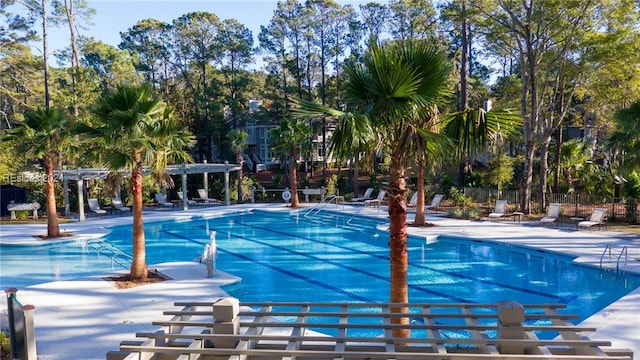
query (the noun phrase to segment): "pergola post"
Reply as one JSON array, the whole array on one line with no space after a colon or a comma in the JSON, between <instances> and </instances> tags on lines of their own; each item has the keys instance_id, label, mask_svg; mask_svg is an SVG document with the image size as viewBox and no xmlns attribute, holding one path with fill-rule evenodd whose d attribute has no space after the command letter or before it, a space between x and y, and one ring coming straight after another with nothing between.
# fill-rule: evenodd
<instances>
[{"instance_id":1,"label":"pergola post","mask_svg":"<svg viewBox=\"0 0 640 360\"><path fill-rule=\"evenodd\" d=\"M206 189L207 194L209 194L208 177L208 172L205 171L203 174L203 184L205 191ZM203 164L207 165L207 161L205 158L203 161Z\"/></svg>"},{"instance_id":2,"label":"pergola post","mask_svg":"<svg viewBox=\"0 0 640 360\"><path fill-rule=\"evenodd\" d=\"M228 169L229 162L225 161L224 181L225 187L225 205L228 206L230 205L230 199L229 180L229 167Z\"/></svg>"},{"instance_id":3,"label":"pergola post","mask_svg":"<svg viewBox=\"0 0 640 360\"><path fill-rule=\"evenodd\" d=\"M77 168L78 178L77 182L78 190L78 205L79 217L79 221L85 221L84 206L84 189L83 184L82 171L80 167Z\"/></svg>"},{"instance_id":4,"label":"pergola post","mask_svg":"<svg viewBox=\"0 0 640 360\"><path fill-rule=\"evenodd\" d=\"M63 183L64 201L65 217L70 217L71 215L70 207L69 190L68 178L67 177L63 175ZM63 170L66 170L66 166L63 166Z\"/></svg>"},{"instance_id":5,"label":"pergola post","mask_svg":"<svg viewBox=\"0 0 640 360\"><path fill-rule=\"evenodd\" d=\"M183 210L188 210L188 202L187 181L187 175L186 166L183 162L181 166L182 166L183 174L181 175L182 181L182 190L183 198L181 199L183 204Z\"/></svg>"}]
</instances>

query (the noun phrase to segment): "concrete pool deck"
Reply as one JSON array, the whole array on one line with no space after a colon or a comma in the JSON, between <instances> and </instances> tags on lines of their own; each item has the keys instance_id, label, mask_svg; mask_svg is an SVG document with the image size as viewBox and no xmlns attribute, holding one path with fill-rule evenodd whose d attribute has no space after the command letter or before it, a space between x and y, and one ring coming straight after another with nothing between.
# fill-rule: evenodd
<instances>
[{"instance_id":1,"label":"concrete pool deck","mask_svg":"<svg viewBox=\"0 0 640 360\"><path fill-rule=\"evenodd\" d=\"M163 319L162 311L172 309L175 301L208 301L227 295L220 287L240 280L232 275L218 270L216 278L207 278L205 266L194 262L150 264L150 269L156 269L173 280L127 289L118 289L100 276L53 282L18 289L17 297L24 304L34 304L38 358L42 360L55 359L103 359L108 351L117 350L121 341L135 340L135 332L151 332L157 329L151 322ZM640 235L601 230L579 231L569 225L557 228L544 228L535 223L517 223L509 219L494 222L457 220L429 214L427 221L437 226L420 228L409 227L410 234L432 238L442 234L506 243L575 256L575 261L597 267L607 243L612 245L613 262L604 261L603 266L615 270L617 257L624 245L628 247L628 263L619 265L621 271L640 274ZM640 358L640 287L579 324L597 328L597 332L584 334L593 340L610 340L613 348L628 348L634 351L635 359ZM230 211L260 209L278 211L291 211L282 204L246 204L227 207L195 207L188 210L145 211L145 222L159 221L205 215L212 216ZM105 227L131 223L131 216L93 217L89 221L60 224L60 230L73 232L80 238L100 237L108 231ZM46 225L1 225L0 230L0 243L16 245L43 244L32 236L46 233ZM365 208L360 214L387 219L387 210L383 208ZM361 206L332 206L327 209L354 214ZM2 318L6 318L6 297L0 301ZM315 204L304 204L303 213ZM409 221L414 218L410 212Z\"/></svg>"}]
</instances>

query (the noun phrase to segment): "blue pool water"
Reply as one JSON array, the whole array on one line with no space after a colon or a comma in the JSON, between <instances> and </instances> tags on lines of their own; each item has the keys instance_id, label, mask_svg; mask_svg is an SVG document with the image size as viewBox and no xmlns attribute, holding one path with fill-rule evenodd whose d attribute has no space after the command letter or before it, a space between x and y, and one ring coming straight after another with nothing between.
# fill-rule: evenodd
<instances>
[{"instance_id":1,"label":"blue pool water","mask_svg":"<svg viewBox=\"0 0 640 360\"><path fill-rule=\"evenodd\" d=\"M148 264L176 261L191 261L199 257L208 241L210 231L216 231L218 250L217 269L242 277L242 282L223 288L231 295L243 301L348 301L387 302L389 295L388 233L375 229L380 219L359 218L346 225L347 218L326 212L309 219L294 213L256 211L209 218L145 224ZM515 300L525 303L562 303L567 305L567 313L579 314L581 321L634 289L640 287L640 276L622 275L573 264L568 257L469 240L441 237L438 242L427 244L423 238L411 237L409 241L409 298L412 303L433 302L461 302L492 303L505 300ZM118 252L131 253L131 227L114 227L104 243L94 241L24 248L3 246L0 253L0 284L5 288L93 274L100 274L128 268L128 259Z\"/></svg>"}]
</instances>

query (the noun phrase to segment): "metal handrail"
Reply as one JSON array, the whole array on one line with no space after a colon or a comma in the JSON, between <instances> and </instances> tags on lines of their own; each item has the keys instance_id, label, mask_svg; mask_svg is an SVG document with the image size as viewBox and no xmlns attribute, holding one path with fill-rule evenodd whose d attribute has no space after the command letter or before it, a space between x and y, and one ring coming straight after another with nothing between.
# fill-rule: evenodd
<instances>
[{"instance_id":1,"label":"metal handrail","mask_svg":"<svg viewBox=\"0 0 640 360\"><path fill-rule=\"evenodd\" d=\"M338 203L339 198L340 199L344 200L343 196L334 195L330 195L330 196L325 197L321 202L317 204L303 215L306 217L310 215L315 215L321 211L323 206L325 206L331 204L332 202L336 204L337 207Z\"/></svg>"},{"instance_id":2,"label":"metal handrail","mask_svg":"<svg viewBox=\"0 0 640 360\"><path fill-rule=\"evenodd\" d=\"M124 264L116 260L116 257L120 256L130 262L132 261L132 256L116 247L106 242L100 240L98 241L93 241L91 242L87 241L87 245L92 247L97 253L99 257L101 252L106 253L110 253L111 267L114 268L114 262L127 269L128 265Z\"/></svg>"},{"instance_id":3,"label":"metal handrail","mask_svg":"<svg viewBox=\"0 0 640 360\"><path fill-rule=\"evenodd\" d=\"M607 244L601 256L600 261L600 269L602 269L602 267L603 259L608 249L609 253L609 262L611 262L611 243L607 243Z\"/></svg>"},{"instance_id":4,"label":"metal handrail","mask_svg":"<svg viewBox=\"0 0 640 360\"><path fill-rule=\"evenodd\" d=\"M619 266L622 255L624 254L625 258L624 257L625 263L624 265L627 266L628 262L628 247L626 246L624 246L619 255L617 261L616 267L616 271L619 271Z\"/></svg>"}]
</instances>

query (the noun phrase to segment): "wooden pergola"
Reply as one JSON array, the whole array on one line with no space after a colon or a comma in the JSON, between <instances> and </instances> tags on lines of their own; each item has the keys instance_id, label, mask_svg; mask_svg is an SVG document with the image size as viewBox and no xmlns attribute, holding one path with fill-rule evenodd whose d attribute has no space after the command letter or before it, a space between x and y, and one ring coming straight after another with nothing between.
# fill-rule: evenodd
<instances>
[{"instance_id":1,"label":"wooden pergola","mask_svg":"<svg viewBox=\"0 0 640 360\"><path fill-rule=\"evenodd\" d=\"M230 164L226 161L222 164L214 164L202 163L171 165L167 166L166 171L169 175L181 175L183 189L187 189L187 176L190 174L204 174L203 189L209 190L207 173L224 173L225 195L225 205L230 205L229 184L229 173L240 170L240 166L235 164ZM62 171L63 177L65 216L70 216L69 181L76 181L78 185L79 218L80 222L85 220L84 204L84 181L94 179L105 179L113 170L102 168L78 168L74 169L65 169ZM188 203L186 195L183 200L182 205L184 210L188 210ZM120 170L119 172L125 177L129 176L128 170ZM144 168L143 173L148 175L150 168Z\"/></svg>"},{"instance_id":2,"label":"wooden pergola","mask_svg":"<svg viewBox=\"0 0 640 360\"><path fill-rule=\"evenodd\" d=\"M632 350L604 348L611 345L611 341L591 340L582 333L596 330L570 323L578 316L559 313L564 304L521 304L510 300L494 304L454 303L424 304L280 302L240 302L234 298L223 298L212 301L174 303L181 309L163 312L172 319L152 322L161 328L153 332L137 333L138 341L123 341L119 350L107 353L107 360L174 359L282 360L301 359L317 360L414 359L463 360L492 359L515 360L538 359L592 360L599 359L632 360ZM393 324L390 319L408 315L391 312L396 305L409 307L410 324ZM411 330L411 338L394 338L391 331L396 327ZM541 331L557 335L549 339L540 339L537 334Z\"/></svg>"}]
</instances>

